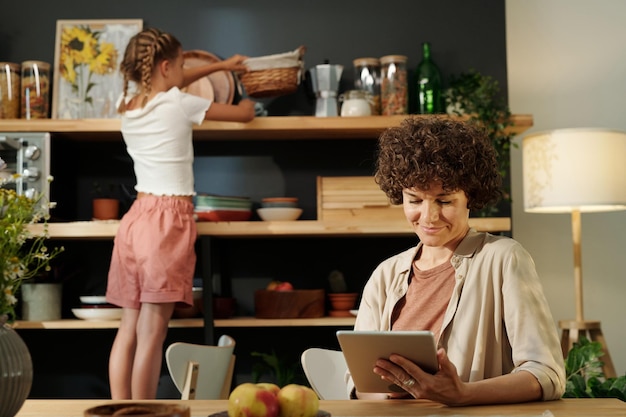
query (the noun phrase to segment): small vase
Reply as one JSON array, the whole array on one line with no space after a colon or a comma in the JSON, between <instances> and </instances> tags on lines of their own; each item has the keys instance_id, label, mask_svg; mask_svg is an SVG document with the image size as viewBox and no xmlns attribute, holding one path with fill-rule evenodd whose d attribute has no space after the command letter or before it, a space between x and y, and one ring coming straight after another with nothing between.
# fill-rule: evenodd
<instances>
[{"instance_id":1,"label":"small vase","mask_svg":"<svg viewBox=\"0 0 626 417\"><path fill-rule=\"evenodd\" d=\"M24 283L21 288L22 294L22 319L26 321L47 321L60 320L62 317L62 283Z\"/></svg>"},{"instance_id":2,"label":"small vase","mask_svg":"<svg viewBox=\"0 0 626 417\"><path fill-rule=\"evenodd\" d=\"M19 411L29 394L32 385L33 373L32 360L28 348L22 339L10 326L6 325L7 315L0 316L0 417L14 417Z\"/></svg>"},{"instance_id":3,"label":"small vase","mask_svg":"<svg viewBox=\"0 0 626 417\"><path fill-rule=\"evenodd\" d=\"M119 200L112 198L94 198L93 201L93 218L97 220L114 220L119 218Z\"/></svg>"}]
</instances>

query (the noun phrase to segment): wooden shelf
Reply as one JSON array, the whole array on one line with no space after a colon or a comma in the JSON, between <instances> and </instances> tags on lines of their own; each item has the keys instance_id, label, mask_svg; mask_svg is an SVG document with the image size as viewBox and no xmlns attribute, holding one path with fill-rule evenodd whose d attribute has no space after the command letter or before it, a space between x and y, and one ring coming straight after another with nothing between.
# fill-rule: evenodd
<instances>
[{"instance_id":1,"label":"wooden shelf","mask_svg":"<svg viewBox=\"0 0 626 417\"><path fill-rule=\"evenodd\" d=\"M396 220L371 220L358 222L334 221L320 221L310 220L271 222L260 221L238 222L198 222L198 235L203 236L238 238L285 237L364 236L411 236L415 234L405 219L401 218ZM119 221L81 221L77 222L57 223L48 223L48 235L54 239L113 239L119 226ZM511 230L511 218L470 218L470 225L480 231L493 232L503 232ZM43 224L30 225L31 231L35 234L41 234L43 230Z\"/></svg>"},{"instance_id":2,"label":"wooden shelf","mask_svg":"<svg viewBox=\"0 0 626 417\"><path fill-rule=\"evenodd\" d=\"M289 116L259 117L248 123L207 121L194 128L194 140L288 140L317 139L375 139L384 129L398 124L408 116L337 117ZM21 119L4 119L0 128L4 132L50 132L62 137L77 140L121 140L120 119L82 119L76 120L42 119L25 120ZM510 127L510 131L519 134L533 126L533 115L512 115L514 125Z\"/></svg>"},{"instance_id":3,"label":"wooden shelf","mask_svg":"<svg viewBox=\"0 0 626 417\"><path fill-rule=\"evenodd\" d=\"M218 319L214 320L214 327L218 328L231 327L311 327L315 326L342 327L346 327L353 326L355 322L355 317L331 317L292 319L259 319L252 317L236 317L229 319ZM12 324L12 327L17 330L28 329L50 329L63 330L86 329L118 329L120 321L116 320L100 321L84 320L65 319L53 321L17 321ZM194 318L192 319L174 319L170 321L169 328L200 328L204 326L204 318Z\"/></svg>"}]
</instances>

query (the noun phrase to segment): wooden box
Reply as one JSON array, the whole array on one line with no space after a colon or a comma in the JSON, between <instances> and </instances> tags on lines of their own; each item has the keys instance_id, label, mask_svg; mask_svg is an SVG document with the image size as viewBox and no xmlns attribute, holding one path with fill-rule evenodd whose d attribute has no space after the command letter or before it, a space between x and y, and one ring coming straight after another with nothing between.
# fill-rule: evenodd
<instances>
[{"instance_id":1,"label":"wooden box","mask_svg":"<svg viewBox=\"0 0 626 417\"><path fill-rule=\"evenodd\" d=\"M404 221L402 205L392 205L388 198L375 181L373 176L319 177L317 179L317 218L322 221L327 220L395 220Z\"/></svg>"},{"instance_id":2,"label":"wooden box","mask_svg":"<svg viewBox=\"0 0 626 417\"><path fill-rule=\"evenodd\" d=\"M313 289L309 290L297 290L285 291L263 290L257 290L254 295L255 305L255 317L268 319L275 318L317 318L325 316L325 291L322 289Z\"/></svg>"}]
</instances>

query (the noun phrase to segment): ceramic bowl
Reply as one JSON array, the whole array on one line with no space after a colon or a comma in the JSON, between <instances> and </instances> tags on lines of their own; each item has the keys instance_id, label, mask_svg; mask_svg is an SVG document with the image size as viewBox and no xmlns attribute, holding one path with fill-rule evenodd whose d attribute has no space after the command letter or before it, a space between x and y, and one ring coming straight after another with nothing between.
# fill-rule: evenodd
<instances>
[{"instance_id":1,"label":"ceramic bowl","mask_svg":"<svg viewBox=\"0 0 626 417\"><path fill-rule=\"evenodd\" d=\"M92 295L94 296L88 295L84 295L86 296L80 296L80 302L83 304L107 304L106 296L102 295L103 296L98 296Z\"/></svg>"},{"instance_id":2,"label":"ceramic bowl","mask_svg":"<svg viewBox=\"0 0 626 417\"><path fill-rule=\"evenodd\" d=\"M264 208L281 207L293 208L297 208L298 202L298 198L292 197L273 197L269 198L263 198L260 205Z\"/></svg>"},{"instance_id":3,"label":"ceramic bowl","mask_svg":"<svg viewBox=\"0 0 626 417\"><path fill-rule=\"evenodd\" d=\"M274 207L270 207L266 208L260 208L256 210L260 218L265 221L290 221L297 220L301 215L303 210L300 208Z\"/></svg>"},{"instance_id":4,"label":"ceramic bowl","mask_svg":"<svg viewBox=\"0 0 626 417\"><path fill-rule=\"evenodd\" d=\"M201 315L203 299L203 287L193 287L193 306L185 307L181 307L177 306L174 308L173 317L176 318L191 318L200 317Z\"/></svg>"},{"instance_id":5,"label":"ceramic bowl","mask_svg":"<svg viewBox=\"0 0 626 417\"><path fill-rule=\"evenodd\" d=\"M73 308L72 313L78 318L86 320L117 320L121 319L122 313L122 308Z\"/></svg>"}]
</instances>

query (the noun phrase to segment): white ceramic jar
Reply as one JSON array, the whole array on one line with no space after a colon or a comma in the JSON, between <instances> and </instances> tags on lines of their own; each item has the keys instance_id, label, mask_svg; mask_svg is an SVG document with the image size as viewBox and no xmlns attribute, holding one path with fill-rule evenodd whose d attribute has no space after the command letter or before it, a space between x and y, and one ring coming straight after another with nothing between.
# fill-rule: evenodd
<instances>
[{"instance_id":1,"label":"white ceramic jar","mask_svg":"<svg viewBox=\"0 0 626 417\"><path fill-rule=\"evenodd\" d=\"M345 117L351 117L368 116L372 114L372 110L371 105L368 99L369 94L365 91L361 90L349 90L340 96L339 101L342 103L340 116Z\"/></svg>"}]
</instances>

